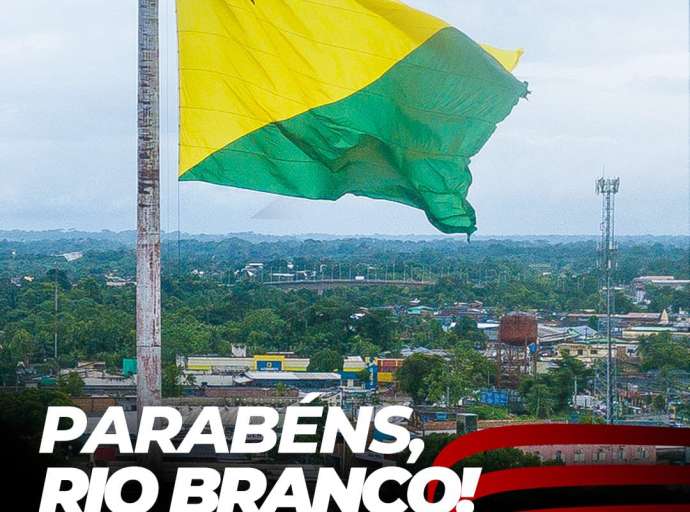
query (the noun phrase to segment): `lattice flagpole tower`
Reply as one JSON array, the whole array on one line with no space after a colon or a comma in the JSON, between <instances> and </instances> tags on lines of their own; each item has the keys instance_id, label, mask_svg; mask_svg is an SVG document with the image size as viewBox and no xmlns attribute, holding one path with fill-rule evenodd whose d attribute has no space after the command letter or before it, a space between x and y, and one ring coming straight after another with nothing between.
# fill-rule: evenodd
<instances>
[{"instance_id":1,"label":"lattice flagpole tower","mask_svg":"<svg viewBox=\"0 0 690 512\"><path fill-rule=\"evenodd\" d=\"M136 299L137 394L137 413L139 419L144 407L159 405L161 396L161 337L160 258L160 171L159 112L159 39L158 30L159 0L139 0L138 69L138 141L136 270L137 274Z\"/></svg>"},{"instance_id":2,"label":"lattice flagpole tower","mask_svg":"<svg viewBox=\"0 0 690 512\"><path fill-rule=\"evenodd\" d=\"M615 254L617 249L615 239L615 196L618 192L620 187L620 178L606 178L602 177L596 180L596 194L602 196L601 238L599 243L600 269L605 292L606 306L607 358L606 367L606 419L609 424L613 423L614 415L613 409L614 405L613 395L615 387L613 379L614 367L611 318L613 310L612 281L612 276L615 269Z\"/></svg>"}]
</instances>

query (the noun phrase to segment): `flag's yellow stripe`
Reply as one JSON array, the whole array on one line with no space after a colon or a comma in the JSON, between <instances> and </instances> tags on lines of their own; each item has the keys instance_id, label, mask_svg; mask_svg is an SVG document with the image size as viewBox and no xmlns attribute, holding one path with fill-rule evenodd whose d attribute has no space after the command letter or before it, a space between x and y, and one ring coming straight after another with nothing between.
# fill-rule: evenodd
<instances>
[{"instance_id":1,"label":"flag's yellow stripe","mask_svg":"<svg viewBox=\"0 0 690 512\"><path fill-rule=\"evenodd\" d=\"M507 50L496 48L487 44L481 44L482 48L490 54L506 69L512 72L517 66L521 57L524 53L524 50L520 49L516 50Z\"/></svg>"},{"instance_id":2,"label":"flag's yellow stripe","mask_svg":"<svg viewBox=\"0 0 690 512\"><path fill-rule=\"evenodd\" d=\"M399 61L448 24L395 0L253 0L177 0L179 44L180 102L180 175L213 153L245 135L273 122L285 120L314 108L343 99L375 81ZM509 70L518 59L488 50Z\"/></svg>"}]
</instances>

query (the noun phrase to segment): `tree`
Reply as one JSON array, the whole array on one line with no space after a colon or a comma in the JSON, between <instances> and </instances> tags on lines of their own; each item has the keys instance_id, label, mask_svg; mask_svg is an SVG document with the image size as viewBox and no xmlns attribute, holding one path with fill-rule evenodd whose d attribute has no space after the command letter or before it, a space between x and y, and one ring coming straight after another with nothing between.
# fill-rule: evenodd
<instances>
[{"instance_id":1,"label":"tree","mask_svg":"<svg viewBox=\"0 0 690 512\"><path fill-rule=\"evenodd\" d=\"M660 370L665 368L673 370L679 370L690 371L690 344L686 341L682 341L674 340L670 333L661 333L643 338L639 344L639 351L642 361L642 369L646 371L653 370Z\"/></svg>"},{"instance_id":2,"label":"tree","mask_svg":"<svg viewBox=\"0 0 690 512\"><path fill-rule=\"evenodd\" d=\"M468 413L477 414L479 420L502 420L509 419L509 413L507 409L503 407L492 406L483 404L477 404L465 408Z\"/></svg>"},{"instance_id":3,"label":"tree","mask_svg":"<svg viewBox=\"0 0 690 512\"><path fill-rule=\"evenodd\" d=\"M666 400L663 395L659 394L654 397L654 398L652 402L652 407L654 411L660 413L666 411L667 406L666 401Z\"/></svg>"},{"instance_id":4,"label":"tree","mask_svg":"<svg viewBox=\"0 0 690 512\"><path fill-rule=\"evenodd\" d=\"M370 310L365 316L356 322L356 330L363 338L371 340L375 344L383 351L392 349L394 329L390 313L388 311L374 310Z\"/></svg>"},{"instance_id":5,"label":"tree","mask_svg":"<svg viewBox=\"0 0 690 512\"><path fill-rule=\"evenodd\" d=\"M78 285L79 289L83 292L85 296L97 303L101 303L103 299L102 291L97 281L92 277L81 280Z\"/></svg>"},{"instance_id":6,"label":"tree","mask_svg":"<svg viewBox=\"0 0 690 512\"><path fill-rule=\"evenodd\" d=\"M256 351L269 350L281 350L289 348L285 345L285 341L286 322L281 319L275 312L270 309L259 309L249 312L240 323L238 327L238 333L241 341L245 342Z\"/></svg>"},{"instance_id":7,"label":"tree","mask_svg":"<svg viewBox=\"0 0 690 512\"><path fill-rule=\"evenodd\" d=\"M381 352L381 348L369 340L364 338L359 335L355 335L351 340L349 353L357 355L364 357L371 357L375 356Z\"/></svg>"},{"instance_id":8,"label":"tree","mask_svg":"<svg viewBox=\"0 0 690 512\"><path fill-rule=\"evenodd\" d=\"M163 382L163 396L167 398L172 398L181 396L184 391L182 369L174 363L168 365L163 368L163 374L162 378Z\"/></svg>"},{"instance_id":9,"label":"tree","mask_svg":"<svg viewBox=\"0 0 690 512\"><path fill-rule=\"evenodd\" d=\"M447 348L443 342L445 333L440 323L441 322L421 320L415 327L413 338L414 344L417 346L424 346L434 348Z\"/></svg>"},{"instance_id":10,"label":"tree","mask_svg":"<svg viewBox=\"0 0 690 512\"><path fill-rule=\"evenodd\" d=\"M58 379L58 389L67 395L73 397L80 396L83 394L84 382L79 374L75 372L69 372L67 375L61 375Z\"/></svg>"},{"instance_id":11,"label":"tree","mask_svg":"<svg viewBox=\"0 0 690 512\"><path fill-rule=\"evenodd\" d=\"M535 416L542 418L548 418L554 414L566 412L571 404L571 398L574 392L576 382L580 390L587 389L592 377L593 372L575 357L564 354L555 368L550 369L548 373L532 377L527 377L521 382L519 390L525 400L528 411Z\"/></svg>"},{"instance_id":12,"label":"tree","mask_svg":"<svg viewBox=\"0 0 690 512\"><path fill-rule=\"evenodd\" d=\"M487 338L485 333L478 328L477 323L472 317L462 316L457 319L453 331L460 339L465 340L482 343L486 342Z\"/></svg>"},{"instance_id":13,"label":"tree","mask_svg":"<svg viewBox=\"0 0 690 512\"><path fill-rule=\"evenodd\" d=\"M441 400L447 402L447 406L456 405L460 399L465 397L477 388L486 384L495 373L495 365L477 351L472 348L468 342L463 342L453 351L449 360L435 367L426 378L428 389L428 400L434 402Z\"/></svg>"},{"instance_id":14,"label":"tree","mask_svg":"<svg viewBox=\"0 0 690 512\"><path fill-rule=\"evenodd\" d=\"M14 357L16 362L21 361L27 367L29 366L32 355L34 351L34 345L32 336L26 329L19 329L13 336L10 343L10 351Z\"/></svg>"},{"instance_id":15,"label":"tree","mask_svg":"<svg viewBox=\"0 0 690 512\"><path fill-rule=\"evenodd\" d=\"M326 348L318 351L310 358L309 371L318 372L336 372L342 369L343 360L339 353L332 349Z\"/></svg>"},{"instance_id":16,"label":"tree","mask_svg":"<svg viewBox=\"0 0 690 512\"><path fill-rule=\"evenodd\" d=\"M76 453L79 448L78 442L57 442L52 454L38 454L47 410L51 406L68 406L73 405L65 394L53 389L29 389L18 393L0 393L0 438L4 440L3 447L3 456L6 461L7 471L12 473L9 482L35 482L44 480L47 467L63 465L70 453ZM40 493L28 492L22 497L23 507L30 510L39 510Z\"/></svg>"},{"instance_id":17,"label":"tree","mask_svg":"<svg viewBox=\"0 0 690 512\"><path fill-rule=\"evenodd\" d=\"M466 458L452 468L461 475L463 467L480 467L486 472L525 467L534 467L544 465L537 455L526 453L521 450L513 448L504 448L485 452L479 453ZM431 466L438 453L448 444L459 436L444 434L431 434L425 438L425 448L422 454L412 467L416 471ZM400 463L404 465L407 455L401 454Z\"/></svg>"},{"instance_id":18,"label":"tree","mask_svg":"<svg viewBox=\"0 0 690 512\"><path fill-rule=\"evenodd\" d=\"M369 383L371 376L370 370L367 368L362 368L357 374L359 381L363 383Z\"/></svg>"},{"instance_id":19,"label":"tree","mask_svg":"<svg viewBox=\"0 0 690 512\"><path fill-rule=\"evenodd\" d=\"M543 376L539 376L536 378L531 378L527 379L521 383L520 390L524 397L526 406L530 414L539 418L549 418L556 410L557 399L556 399L553 388L548 383L548 379Z\"/></svg>"},{"instance_id":20,"label":"tree","mask_svg":"<svg viewBox=\"0 0 690 512\"><path fill-rule=\"evenodd\" d=\"M577 382L578 389L582 390L586 389L593 375L593 370L586 367L584 363L572 356L564 354L561 360L557 362L556 368L551 369L547 375L545 382L550 387L550 392L556 402L554 407L558 411L563 411L568 409L575 389L575 382Z\"/></svg>"},{"instance_id":21,"label":"tree","mask_svg":"<svg viewBox=\"0 0 690 512\"><path fill-rule=\"evenodd\" d=\"M59 288L64 291L69 291L72 287L71 283L67 274L64 270L52 269L46 273L46 280L53 282L53 283L57 281Z\"/></svg>"},{"instance_id":22,"label":"tree","mask_svg":"<svg viewBox=\"0 0 690 512\"><path fill-rule=\"evenodd\" d=\"M597 316L593 315L591 316L590 316L587 322L587 326L594 330L598 330L599 328L599 320Z\"/></svg>"},{"instance_id":23,"label":"tree","mask_svg":"<svg viewBox=\"0 0 690 512\"><path fill-rule=\"evenodd\" d=\"M420 354L413 354L405 360L402 366L397 373L397 379L401 390L409 394L415 403L423 403L426 399L430 390L430 381L429 377L437 368L441 368L444 364L443 359L439 357Z\"/></svg>"}]
</instances>

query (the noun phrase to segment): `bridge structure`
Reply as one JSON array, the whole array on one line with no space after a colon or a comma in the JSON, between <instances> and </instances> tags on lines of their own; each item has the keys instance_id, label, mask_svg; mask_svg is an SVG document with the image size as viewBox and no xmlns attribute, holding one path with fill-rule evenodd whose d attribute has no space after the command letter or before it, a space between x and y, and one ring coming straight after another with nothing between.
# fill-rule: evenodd
<instances>
[{"instance_id":1,"label":"bridge structure","mask_svg":"<svg viewBox=\"0 0 690 512\"><path fill-rule=\"evenodd\" d=\"M382 279L350 279L346 278L340 279L336 278L334 279L288 280L264 281L262 285L288 290L307 289L316 291L319 293L329 289L350 287L357 286L377 286L381 287L388 286L394 286L420 288L434 285L436 281L424 280Z\"/></svg>"},{"instance_id":2,"label":"bridge structure","mask_svg":"<svg viewBox=\"0 0 690 512\"><path fill-rule=\"evenodd\" d=\"M427 267L407 265L386 265L380 266L363 263L334 264L322 263L300 269L290 261L286 261L283 265L269 265L262 263L250 263L234 273L240 279L258 283L267 286L288 290L305 289L314 290L320 293L328 289L352 287L390 286L420 288L435 285L437 276Z\"/></svg>"}]
</instances>

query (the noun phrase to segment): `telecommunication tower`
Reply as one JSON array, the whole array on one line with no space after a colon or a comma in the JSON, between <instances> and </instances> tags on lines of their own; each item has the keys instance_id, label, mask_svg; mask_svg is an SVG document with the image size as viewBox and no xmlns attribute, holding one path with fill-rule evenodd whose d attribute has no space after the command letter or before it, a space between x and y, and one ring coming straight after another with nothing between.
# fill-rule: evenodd
<instances>
[{"instance_id":1,"label":"telecommunication tower","mask_svg":"<svg viewBox=\"0 0 690 512\"><path fill-rule=\"evenodd\" d=\"M596 179L596 194L602 196L601 238L599 243L600 269L605 292L606 308L607 358L606 369L606 419L609 424L613 423L614 416L613 409L613 394L614 390L613 369L612 324L611 320L613 307L612 284L612 276L615 269L615 256L617 248L615 240L615 195L619 192L620 184L620 178L603 178Z\"/></svg>"}]
</instances>

